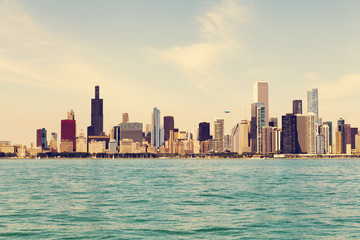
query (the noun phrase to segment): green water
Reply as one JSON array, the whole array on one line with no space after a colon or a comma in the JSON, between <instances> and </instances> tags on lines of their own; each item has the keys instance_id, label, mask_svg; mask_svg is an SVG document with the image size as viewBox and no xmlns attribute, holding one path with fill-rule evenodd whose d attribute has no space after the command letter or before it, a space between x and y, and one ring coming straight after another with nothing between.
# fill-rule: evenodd
<instances>
[{"instance_id":1,"label":"green water","mask_svg":"<svg viewBox=\"0 0 360 240\"><path fill-rule=\"evenodd\" d=\"M360 239L360 160L165 160L97 160L0 160L0 238L9 239Z\"/></svg>"}]
</instances>

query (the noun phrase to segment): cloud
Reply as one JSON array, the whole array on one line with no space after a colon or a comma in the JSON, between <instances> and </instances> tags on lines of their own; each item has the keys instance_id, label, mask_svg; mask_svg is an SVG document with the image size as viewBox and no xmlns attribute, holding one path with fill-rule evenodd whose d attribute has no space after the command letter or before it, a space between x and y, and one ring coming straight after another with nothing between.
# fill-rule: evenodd
<instances>
[{"instance_id":1,"label":"cloud","mask_svg":"<svg viewBox=\"0 0 360 240\"><path fill-rule=\"evenodd\" d=\"M319 97L323 100L327 101L342 100L348 99L357 95L360 91L360 74L350 74L340 77L338 80L328 83L321 84L318 86L319 90Z\"/></svg>"},{"instance_id":2,"label":"cloud","mask_svg":"<svg viewBox=\"0 0 360 240\"><path fill-rule=\"evenodd\" d=\"M199 41L193 44L185 46L177 46L164 49L158 49L150 48L149 52L152 58L156 62L169 64L176 67L187 75L190 84L210 94L214 94L214 89L219 88L218 77L215 77L217 67L227 55L239 50L241 46L239 35L239 25L249 21L249 18L247 6L241 4L241 1L235 0L223 0L219 4L214 5L201 16L195 18L199 23Z\"/></svg>"},{"instance_id":3,"label":"cloud","mask_svg":"<svg viewBox=\"0 0 360 240\"><path fill-rule=\"evenodd\" d=\"M24 84L38 87L56 89L72 89L76 90L80 89L92 79L95 81L95 75L102 79L102 71L91 62L95 58L92 54L91 50L77 43L67 39L60 34L44 26L33 18L23 6L15 1L10 1L2 0L0 6L0 81Z\"/></svg>"}]
</instances>

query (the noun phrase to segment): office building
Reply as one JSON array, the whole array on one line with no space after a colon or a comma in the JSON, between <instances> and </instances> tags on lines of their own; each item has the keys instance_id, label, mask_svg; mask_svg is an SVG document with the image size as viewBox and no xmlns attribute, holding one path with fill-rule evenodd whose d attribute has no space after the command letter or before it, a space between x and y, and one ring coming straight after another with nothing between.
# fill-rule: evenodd
<instances>
[{"instance_id":1,"label":"office building","mask_svg":"<svg viewBox=\"0 0 360 240\"><path fill-rule=\"evenodd\" d=\"M170 139L170 131L173 131L174 129L174 117L172 116L165 116L164 119L164 140L167 141Z\"/></svg>"},{"instance_id":2,"label":"office building","mask_svg":"<svg viewBox=\"0 0 360 240\"><path fill-rule=\"evenodd\" d=\"M88 137L91 136L98 136L102 135L103 131L103 99L100 99L100 93L99 86L95 86L95 98L91 100L91 126L88 127Z\"/></svg>"},{"instance_id":3,"label":"office building","mask_svg":"<svg viewBox=\"0 0 360 240\"><path fill-rule=\"evenodd\" d=\"M63 120L61 120L61 142L63 142L65 140L71 141L73 144L73 150L71 151L76 151L76 124L75 115L72 109L67 115L67 119Z\"/></svg>"},{"instance_id":4,"label":"office building","mask_svg":"<svg viewBox=\"0 0 360 240\"><path fill-rule=\"evenodd\" d=\"M120 137L119 139L121 140L126 139L130 139L135 143L137 142L142 143L143 133L143 124L141 123L133 122L129 122L127 123L121 123L120 126L120 131L119 135ZM118 136L117 129L119 128L114 127L115 131L115 139L117 142Z\"/></svg>"},{"instance_id":5,"label":"office building","mask_svg":"<svg viewBox=\"0 0 360 240\"><path fill-rule=\"evenodd\" d=\"M326 121L325 123L328 125L329 129L329 152L327 153L333 153L333 132L332 121Z\"/></svg>"},{"instance_id":6,"label":"office building","mask_svg":"<svg viewBox=\"0 0 360 240\"><path fill-rule=\"evenodd\" d=\"M162 141L161 140L161 135L160 116L160 111L156 106L153 110L152 117L152 124L153 128L151 134L151 143L157 151L160 146Z\"/></svg>"},{"instance_id":7,"label":"office building","mask_svg":"<svg viewBox=\"0 0 360 240\"><path fill-rule=\"evenodd\" d=\"M214 122L214 140L218 141L218 143L216 151L218 152L222 152L224 149L224 119L216 119Z\"/></svg>"},{"instance_id":8,"label":"office building","mask_svg":"<svg viewBox=\"0 0 360 240\"><path fill-rule=\"evenodd\" d=\"M269 103L268 86L268 82L263 81L259 81L254 83L254 103L262 103L264 104L265 112L265 126L268 126L269 124Z\"/></svg>"},{"instance_id":9,"label":"office building","mask_svg":"<svg viewBox=\"0 0 360 240\"><path fill-rule=\"evenodd\" d=\"M269 124L270 127L278 127L278 118L274 117L270 119Z\"/></svg>"},{"instance_id":10,"label":"office building","mask_svg":"<svg viewBox=\"0 0 360 240\"><path fill-rule=\"evenodd\" d=\"M253 103L251 106L251 144L252 152L261 153L262 151L262 130L265 125L265 104L263 103Z\"/></svg>"},{"instance_id":11,"label":"office building","mask_svg":"<svg viewBox=\"0 0 360 240\"><path fill-rule=\"evenodd\" d=\"M325 136L323 135L317 135L316 138L316 154L323 154L327 153L325 151Z\"/></svg>"},{"instance_id":12,"label":"office building","mask_svg":"<svg viewBox=\"0 0 360 240\"><path fill-rule=\"evenodd\" d=\"M87 139L85 137L84 133L81 131L78 138L76 140L76 152L80 152L84 153L87 152Z\"/></svg>"},{"instance_id":13,"label":"office building","mask_svg":"<svg viewBox=\"0 0 360 240\"><path fill-rule=\"evenodd\" d=\"M295 154L299 153L299 146L297 132L297 117L293 114L289 113L283 116L282 117L282 123L281 144L281 149L282 153L291 154Z\"/></svg>"},{"instance_id":14,"label":"office building","mask_svg":"<svg viewBox=\"0 0 360 240\"><path fill-rule=\"evenodd\" d=\"M44 128L40 129L37 129L36 134L37 132L36 136L37 134L36 141L36 147L40 147L42 149L46 149L47 147L47 130Z\"/></svg>"},{"instance_id":15,"label":"office building","mask_svg":"<svg viewBox=\"0 0 360 240\"><path fill-rule=\"evenodd\" d=\"M302 100L293 100L293 113L294 115L298 114L302 114Z\"/></svg>"},{"instance_id":16,"label":"office building","mask_svg":"<svg viewBox=\"0 0 360 240\"><path fill-rule=\"evenodd\" d=\"M203 122L199 123L199 137L198 139L200 142L205 141L211 139L210 134L210 123L206 122Z\"/></svg>"},{"instance_id":17,"label":"office building","mask_svg":"<svg viewBox=\"0 0 360 240\"><path fill-rule=\"evenodd\" d=\"M128 123L129 121L129 114L127 113L122 113L122 123Z\"/></svg>"},{"instance_id":18,"label":"office building","mask_svg":"<svg viewBox=\"0 0 360 240\"><path fill-rule=\"evenodd\" d=\"M355 148L355 137L357 133L358 135L359 130L358 132L358 128L351 128L351 149L354 150Z\"/></svg>"},{"instance_id":19,"label":"office building","mask_svg":"<svg viewBox=\"0 0 360 240\"><path fill-rule=\"evenodd\" d=\"M308 107L307 112L309 113L311 112L315 114L316 118L316 121L319 117L318 108L318 89L316 88L308 91L307 92L307 101Z\"/></svg>"},{"instance_id":20,"label":"office building","mask_svg":"<svg viewBox=\"0 0 360 240\"><path fill-rule=\"evenodd\" d=\"M330 140L330 128L328 124L324 123L323 123L320 128L320 135L323 135L324 137L324 151L326 154L330 154L331 153Z\"/></svg>"}]
</instances>

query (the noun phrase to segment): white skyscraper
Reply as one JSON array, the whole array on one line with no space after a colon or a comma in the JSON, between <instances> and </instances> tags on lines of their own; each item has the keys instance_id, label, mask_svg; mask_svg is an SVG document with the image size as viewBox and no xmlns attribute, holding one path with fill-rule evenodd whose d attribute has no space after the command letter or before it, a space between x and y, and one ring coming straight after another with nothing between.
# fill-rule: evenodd
<instances>
[{"instance_id":1,"label":"white skyscraper","mask_svg":"<svg viewBox=\"0 0 360 240\"><path fill-rule=\"evenodd\" d=\"M160 121L160 111L156 106L153 110L152 119L152 127L151 138L151 142L155 149L157 149L159 148L161 144Z\"/></svg>"},{"instance_id":2,"label":"white skyscraper","mask_svg":"<svg viewBox=\"0 0 360 240\"><path fill-rule=\"evenodd\" d=\"M218 142L217 147L218 145L217 150L218 152L222 152L224 149L224 119L216 119L214 123L214 140L215 140Z\"/></svg>"},{"instance_id":3,"label":"white skyscraper","mask_svg":"<svg viewBox=\"0 0 360 240\"><path fill-rule=\"evenodd\" d=\"M307 112L309 113L311 112L315 114L316 118L316 121L319 117L318 110L318 89L316 88L308 91L307 92L307 107L308 105Z\"/></svg>"},{"instance_id":4,"label":"white skyscraper","mask_svg":"<svg viewBox=\"0 0 360 240\"><path fill-rule=\"evenodd\" d=\"M268 82L264 81L258 81L254 83L254 103L263 103L265 106L265 126L268 126L269 124L269 103L268 86Z\"/></svg>"}]
</instances>

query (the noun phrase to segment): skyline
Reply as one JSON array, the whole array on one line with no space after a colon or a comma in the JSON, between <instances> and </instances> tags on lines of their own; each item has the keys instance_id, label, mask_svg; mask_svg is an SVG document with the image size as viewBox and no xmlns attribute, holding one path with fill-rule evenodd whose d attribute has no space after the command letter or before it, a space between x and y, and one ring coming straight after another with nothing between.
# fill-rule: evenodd
<instances>
[{"instance_id":1,"label":"skyline","mask_svg":"<svg viewBox=\"0 0 360 240\"><path fill-rule=\"evenodd\" d=\"M354 31L358 18L356 8L360 3L355 1L343 3L328 1L293 3L278 1L272 5L263 1L195 1L185 3L160 1L149 3L114 1L105 5L97 1L88 1L85 6L80 2L0 1L1 56L0 79L4 115L0 129L2 140L9 140L14 144L29 144L35 141L35 129L44 127L50 132L60 133L60 122L71 108L76 112L77 134L91 125L89 101L93 96L93 87L97 81L101 88L104 101L104 131L108 132L111 127L121 122L121 113L128 112L131 121L150 123L152 108L158 107L163 115L174 116L176 127L189 131L199 122L212 122L219 117L225 119L225 133L229 133L234 125L244 119L250 119L250 106L252 102L252 84L260 80L269 82L269 117L276 117L280 120L282 115L292 112L292 100L303 99L303 106L307 106L306 91L315 88L319 89L319 116L333 122L342 117L355 126L360 126L360 117L356 110L356 93L360 88L358 61L360 35ZM224 115L223 110L232 110L230 115ZM279 3L283 8L277 9Z\"/></svg>"}]
</instances>

